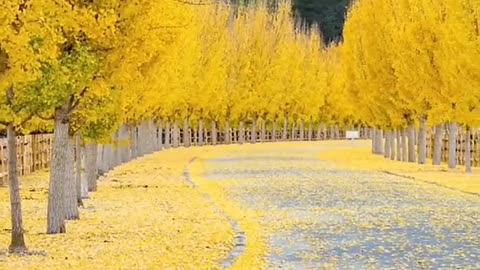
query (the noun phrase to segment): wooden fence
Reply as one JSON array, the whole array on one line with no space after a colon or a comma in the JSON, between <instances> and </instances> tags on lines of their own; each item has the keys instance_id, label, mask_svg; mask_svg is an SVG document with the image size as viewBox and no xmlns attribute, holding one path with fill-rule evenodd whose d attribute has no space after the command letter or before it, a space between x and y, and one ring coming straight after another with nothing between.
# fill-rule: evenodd
<instances>
[{"instance_id":1,"label":"wooden fence","mask_svg":"<svg viewBox=\"0 0 480 270\"><path fill-rule=\"evenodd\" d=\"M49 134L41 134L39 135L29 135L17 137L18 174L22 176L49 167L51 156L51 148L53 140L53 135ZM7 163L7 143L6 138L0 138L0 186L6 186L8 176Z\"/></svg>"}]
</instances>

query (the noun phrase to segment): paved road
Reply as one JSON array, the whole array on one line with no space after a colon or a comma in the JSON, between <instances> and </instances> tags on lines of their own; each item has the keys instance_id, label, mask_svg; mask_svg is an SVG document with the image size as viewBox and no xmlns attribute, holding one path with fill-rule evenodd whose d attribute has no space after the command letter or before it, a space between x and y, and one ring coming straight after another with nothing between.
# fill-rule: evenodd
<instances>
[{"instance_id":1,"label":"paved road","mask_svg":"<svg viewBox=\"0 0 480 270\"><path fill-rule=\"evenodd\" d=\"M321 148L299 148L262 151L249 150L229 154L220 158L206 161L207 179L224 183L233 199L239 201L246 207L266 212L262 222L268 230L271 253L269 257L269 269L480 269L480 198L408 179L376 172L347 171L335 169L327 162L321 160Z\"/></svg>"}]
</instances>

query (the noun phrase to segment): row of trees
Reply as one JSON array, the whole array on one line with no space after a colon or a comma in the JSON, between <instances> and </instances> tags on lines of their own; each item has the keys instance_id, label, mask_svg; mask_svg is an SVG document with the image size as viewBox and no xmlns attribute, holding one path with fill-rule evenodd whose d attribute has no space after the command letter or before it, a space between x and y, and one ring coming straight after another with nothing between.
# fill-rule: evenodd
<instances>
[{"instance_id":1,"label":"row of trees","mask_svg":"<svg viewBox=\"0 0 480 270\"><path fill-rule=\"evenodd\" d=\"M344 44L323 45L320 31L315 27L305 27L295 22L288 2L239 6L209 2L124 0L93 1L71 0L17 0L0 3L0 121L7 129L9 141L9 171L16 169L15 134L42 129L54 129L53 157L49 193L47 234L65 233L65 219L79 219L78 207L81 203L81 164L74 165L85 144L86 174L89 191L96 191L95 163L98 153L96 144L114 141L130 144L140 144L139 138L157 142L155 147L131 147L135 153L124 153L123 162L152 150L159 150L163 142L178 145L178 131L196 129L199 143L203 145L206 128L216 134L218 129L226 130L225 143L231 142L232 126L242 135L247 125L251 129L255 143L258 128L262 137L267 128L275 135L282 130L281 138L286 139L288 130L292 132L333 127L334 135L341 127L370 126L377 128L377 147L385 131L389 147L395 130L406 139L404 130L409 127L409 135L420 127L419 134L424 134L426 126L449 122L475 126L473 113L478 102L478 47L478 5L455 5L453 1L444 0L438 5L429 5L427 0L418 1L362 0L353 5L348 15ZM25 251L18 179L15 174L9 172L12 212L12 252ZM411 155L418 149L423 163L424 136L419 136L420 147L416 149L411 135ZM458 18L463 10L462 27L454 31L451 17ZM189 146L189 132L183 132L185 146ZM435 24L436 15L445 20Z\"/></svg>"},{"instance_id":2,"label":"row of trees","mask_svg":"<svg viewBox=\"0 0 480 270\"><path fill-rule=\"evenodd\" d=\"M449 0L434 1L428 0L402 0L398 1L384 0L362 0L354 3L348 13L344 33L344 43L339 45L342 64L342 75L346 77L344 86L351 100L362 105L356 108L356 119L378 129L373 149L375 153L395 156L395 140L399 152L398 159L426 164L427 130L429 126L435 127L435 136L433 164L440 165L443 135L447 132L449 144L449 168L456 168L456 146L458 130L460 124L466 132L466 170L471 173L471 129L479 126L480 98L480 0L459 1ZM418 128L418 147L414 146L416 130ZM382 136L385 136L384 148L382 144Z\"/></svg>"}]
</instances>

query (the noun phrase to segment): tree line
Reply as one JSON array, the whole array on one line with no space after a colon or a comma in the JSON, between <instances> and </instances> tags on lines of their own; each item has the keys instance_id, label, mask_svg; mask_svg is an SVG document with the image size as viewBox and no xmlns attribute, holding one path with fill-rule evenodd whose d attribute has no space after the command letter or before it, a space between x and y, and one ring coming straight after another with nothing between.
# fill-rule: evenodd
<instances>
[{"instance_id":1,"label":"tree line","mask_svg":"<svg viewBox=\"0 0 480 270\"><path fill-rule=\"evenodd\" d=\"M225 143L232 142L231 131L235 127L242 135L247 126L255 137L258 130L287 131L323 129L329 127L336 133L341 128L366 126L375 128L375 152L382 152L393 144L405 141L401 149L409 155L409 161L415 161L417 150L420 163L425 163L425 131L427 126L449 124L454 131L459 123L469 128L475 127L479 82L479 67L478 0L471 0L461 4L448 0L433 4L428 0L415 1L365 0L355 2L349 9L343 42L326 45L317 26L299 24L292 12L290 2L260 3L239 6L213 2L163 1L145 1L20 0L0 2L0 123L5 126L9 143L9 167L12 172L16 169L15 134L52 129L54 133L46 230L48 234L66 233L65 220L80 218L78 208L81 203L81 172L74 159L84 144L89 191L96 190L95 161L98 155L96 144L122 140L131 144L138 143L138 133L146 123L157 132L161 130L198 129L196 136L204 138L204 130L226 129ZM25 251L18 179L15 173L9 172L12 212L12 253ZM178 133L174 137L160 140L178 145ZM420 134L417 148L413 135ZM387 141L382 147L384 133Z\"/></svg>"}]
</instances>

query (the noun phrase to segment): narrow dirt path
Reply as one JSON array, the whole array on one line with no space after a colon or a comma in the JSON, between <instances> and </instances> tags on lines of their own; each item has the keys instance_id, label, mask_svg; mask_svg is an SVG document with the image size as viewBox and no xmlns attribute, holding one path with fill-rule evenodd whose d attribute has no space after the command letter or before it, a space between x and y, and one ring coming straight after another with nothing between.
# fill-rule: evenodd
<instances>
[{"instance_id":1,"label":"narrow dirt path","mask_svg":"<svg viewBox=\"0 0 480 270\"><path fill-rule=\"evenodd\" d=\"M267 231L271 251L268 260L270 269L460 269L480 269L480 198L437 186L387 174L333 169L330 164L318 158L322 148L318 146L312 147L296 146L292 144L292 148L257 150L250 148L205 161L205 178L219 183L233 200L240 202L244 207L265 212L262 222Z\"/></svg>"}]
</instances>

